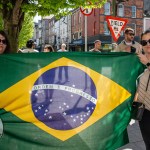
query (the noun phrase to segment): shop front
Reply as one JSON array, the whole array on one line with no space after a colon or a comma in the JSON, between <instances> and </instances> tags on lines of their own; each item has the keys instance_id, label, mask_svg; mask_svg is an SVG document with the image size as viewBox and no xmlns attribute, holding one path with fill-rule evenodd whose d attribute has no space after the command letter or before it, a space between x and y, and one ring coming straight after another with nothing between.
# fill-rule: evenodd
<instances>
[{"instance_id":1,"label":"shop front","mask_svg":"<svg viewBox=\"0 0 150 150\"><path fill-rule=\"evenodd\" d=\"M112 42L111 36L101 35L95 35L97 36L88 37L87 42L88 40L88 44L87 47L88 51L94 47L94 41L96 40L100 40L102 42L101 47L101 51L107 51L105 52L110 51L112 50L112 46L111 42L112 44L111 40Z\"/></svg>"},{"instance_id":2,"label":"shop front","mask_svg":"<svg viewBox=\"0 0 150 150\"><path fill-rule=\"evenodd\" d=\"M83 39L79 39L77 40L72 40L72 41L69 45L69 51L75 51L79 52L84 51Z\"/></svg>"}]
</instances>

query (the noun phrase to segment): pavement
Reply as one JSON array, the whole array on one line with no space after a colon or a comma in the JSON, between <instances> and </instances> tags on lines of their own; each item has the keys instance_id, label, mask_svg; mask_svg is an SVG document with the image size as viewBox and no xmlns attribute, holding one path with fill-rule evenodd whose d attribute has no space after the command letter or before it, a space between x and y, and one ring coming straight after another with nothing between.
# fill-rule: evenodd
<instances>
[{"instance_id":1,"label":"pavement","mask_svg":"<svg viewBox=\"0 0 150 150\"><path fill-rule=\"evenodd\" d=\"M131 123L130 121L130 124L127 129L128 131L129 140L130 142L122 147L116 150L146 150L145 146L141 133L138 122L134 120L133 119Z\"/></svg>"}]
</instances>

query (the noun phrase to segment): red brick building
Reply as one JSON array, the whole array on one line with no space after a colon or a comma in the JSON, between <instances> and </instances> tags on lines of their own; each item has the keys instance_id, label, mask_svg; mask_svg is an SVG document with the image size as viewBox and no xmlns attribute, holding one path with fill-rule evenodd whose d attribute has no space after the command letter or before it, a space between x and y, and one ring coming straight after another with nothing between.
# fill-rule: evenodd
<instances>
[{"instance_id":1,"label":"red brick building","mask_svg":"<svg viewBox=\"0 0 150 150\"><path fill-rule=\"evenodd\" d=\"M83 19L84 19L82 14L81 13L79 8L77 9L76 9L72 12L71 21L71 34L72 44L69 46L71 46L73 51L80 51L82 50L83 42L82 32L83 28L82 29Z\"/></svg>"},{"instance_id":2,"label":"red brick building","mask_svg":"<svg viewBox=\"0 0 150 150\"><path fill-rule=\"evenodd\" d=\"M88 40L87 38L88 44L88 49L89 49L93 46L93 42L97 39L99 39L101 40L103 44L103 48L110 48L109 45L112 41L112 38L109 30L107 26L106 17L108 15L113 15L112 4L111 0L110 0L101 8L95 9L91 15L87 17L87 34ZM139 0L135 0L137 1L130 1L119 3L117 6L117 17L129 19L126 27L130 27L134 29L135 29L136 36L134 40L139 41L140 34L142 33L143 29L143 1ZM72 18L72 45L74 46L75 50L82 51L80 50L84 50L84 44L85 24L85 17L80 11L80 9L75 9L77 10L73 11ZM123 31L118 41L119 44L124 37L124 36Z\"/></svg>"}]
</instances>

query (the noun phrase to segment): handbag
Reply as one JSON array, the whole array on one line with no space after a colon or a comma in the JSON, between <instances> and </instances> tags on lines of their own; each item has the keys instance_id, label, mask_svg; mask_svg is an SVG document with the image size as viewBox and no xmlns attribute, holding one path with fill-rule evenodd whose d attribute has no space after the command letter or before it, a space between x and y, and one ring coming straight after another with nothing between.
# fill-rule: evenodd
<instances>
[{"instance_id":1,"label":"handbag","mask_svg":"<svg viewBox=\"0 0 150 150\"><path fill-rule=\"evenodd\" d=\"M131 118L135 120L141 121L142 119L143 114L145 109L145 103L144 105L145 95L144 98L143 102L133 101L131 111ZM148 79L146 89L145 91L147 91L150 78L150 73Z\"/></svg>"},{"instance_id":2,"label":"handbag","mask_svg":"<svg viewBox=\"0 0 150 150\"><path fill-rule=\"evenodd\" d=\"M134 101L132 104L132 109L131 116L132 114L132 119L140 121L141 119L142 121L142 117L145 109L145 105L144 104L140 102Z\"/></svg>"}]
</instances>

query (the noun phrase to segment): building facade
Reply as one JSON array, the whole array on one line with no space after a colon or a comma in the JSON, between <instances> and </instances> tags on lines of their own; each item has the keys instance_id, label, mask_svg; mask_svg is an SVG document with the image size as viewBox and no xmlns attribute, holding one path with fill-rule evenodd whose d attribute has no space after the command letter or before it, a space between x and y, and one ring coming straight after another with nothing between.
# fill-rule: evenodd
<instances>
[{"instance_id":1,"label":"building facade","mask_svg":"<svg viewBox=\"0 0 150 150\"><path fill-rule=\"evenodd\" d=\"M42 34L41 39L38 40L43 42L41 43L43 44L49 43L52 44L57 49L59 49L62 43L66 43L68 51L84 51L85 47L85 16L81 12L79 7L78 9L72 10L72 14L64 17L62 17L58 20L54 21L54 17L47 20L49 18L43 18L42 23ZM94 41L98 39L102 41L102 50L110 50L111 48L111 44L113 41L112 37L107 25L106 16L110 15L111 17L114 13L114 10L112 8L112 0L108 0L104 5L102 8L98 8L94 9L91 15L87 17L87 50L91 49L94 45ZM126 27L130 27L134 29L136 34L135 38L136 42L140 40L140 36L144 29L143 25L144 21L144 0L138 0L134 1L129 1L118 3L116 6L117 10L116 11L116 17L122 18L126 18L128 21ZM117 42L118 43L119 43L124 39L124 35L123 30L121 34L121 35ZM146 22L146 27L147 29L149 25ZM146 6L146 10L148 9L149 11L149 7ZM148 23L147 19L146 20Z\"/></svg>"},{"instance_id":2,"label":"building facade","mask_svg":"<svg viewBox=\"0 0 150 150\"><path fill-rule=\"evenodd\" d=\"M144 22L143 29L144 31L148 29L150 29L150 1L148 0L144 0L144 20L143 24Z\"/></svg>"},{"instance_id":3,"label":"building facade","mask_svg":"<svg viewBox=\"0 0 150 150\"><path fill-rule=\"evenodd\" d=\"M92 48L94 44L93 45L94 41L98 39L102 41L102 49L105 50L112 49L111 44L113 41L112 37L107 25L106 16L111 15L109 16L113 16L112 1L110 0L101 8L94 9L92 14L89 16L87 16L87 41L88 45L87 48L88 50ZM136 34L135 39L137 41L139 41L140 36L143 30L143 1L139 0L135 0L137 1L130 1L124 2L117 4L116 9L117 7L116 16L117 17L121 18L125 18L129 21L128 22L126 27L130 27L134 29ZM80 10L81 9L77 9L73 11L72 16L72 46L73 50L78 51L84 51L85 31L85 18L86 16L81 13ZM124 37L124 35L123 30L119 39L118 38L118 42L119 44Z\"/></svg>"}]
</instances>

